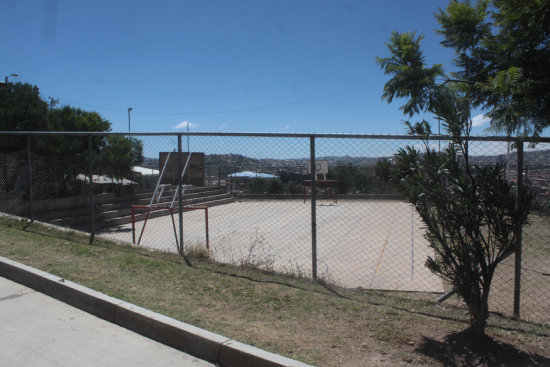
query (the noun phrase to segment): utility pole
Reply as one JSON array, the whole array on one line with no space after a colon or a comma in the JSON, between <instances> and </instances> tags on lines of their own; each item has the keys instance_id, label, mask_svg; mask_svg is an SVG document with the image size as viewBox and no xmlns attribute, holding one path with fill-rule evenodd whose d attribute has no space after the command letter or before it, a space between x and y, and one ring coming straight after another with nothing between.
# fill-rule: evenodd
<instances>
[{"instance_id":1,"label":"utility pole","mask_svg":"<svg viewBox=\"0 0 550 367\"><path fill-rule=\"evenodd\" d=\"M130 114L132 110L132 107L129 107L128 110L128 124L129 132L131 132L131 119Z\"/></svg>"}]
</instances>

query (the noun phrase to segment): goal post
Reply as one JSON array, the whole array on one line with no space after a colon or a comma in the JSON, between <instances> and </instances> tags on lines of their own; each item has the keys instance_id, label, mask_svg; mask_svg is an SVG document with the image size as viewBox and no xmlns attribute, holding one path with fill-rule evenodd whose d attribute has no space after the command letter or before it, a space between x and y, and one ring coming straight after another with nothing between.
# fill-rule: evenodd
<instances>
[{"instance_id":1,"label":"goal post","mask_svg":"<svg viewBox=\"0 0 550 367\"><path fill-rule=\"evenodd\" d=\"M150 214L155 211L169 211L171 218L172 226L176 243L176 247L178 247L179 243L177 231L174 216L174 212L178 213L178 207L166 206L152 206L131 205L132 227L132 243L135 245L140 245ZM209 249L209 223L208 206L183 206L181 212L186 212L198 210L204 210L205 234L205 244L208 251ZM146 210L143 226L142 225L137 243L136 242L136 210Z\"/></svg>"},{"instance_id":2,"label":"goal post","mask_svg":"<svg viewBox=\"0 0 550 367\"><path fill-rule=\"evenodd\" d=\"M176 247L180 252L180 244L173 212L180 213L198 210L204 210L205 216L205 241L207 250L209 250L208 206L176 206L176 199L184 195L185 189L192 185L179 185L174 192L170 203L161 199L166 187L171 184L162 184L166 170L171 168L176 170L176 163L174 160L170 161L173 152L161 153L159 163L164 159L163 167L159 177L149 205L131 205L132 241L133 245L140 245L149 218L165 215L164 213L158 214L151 214L160 211L168 211L170 214ZM181 181L184 177L189 171L190 163L194 153L188 152L186 162L181 174ZM136 216L142 217L144 221L138 239L136 243ZM142 214L136 214L137 209L146 211L144 219ZM174 171L173 177L168 179L171 181L180 174ZM182 245L183 247L183 228L180 228Z\"/></svg>"},{"instance_id":3,"label":"goal post","mask_svg":"<svg viewBox=\"0 0 550 367\"><path fill-rule=\"evenodd\" d=\"M311 190L317 190L317 195L322 194L329 195L334 203L337 203L338 199L338 180L316 180L312 186L312 180L303 180L303 188L304 204L307 198L308 188L311 196Z\"/></svg>"}]
</instances>

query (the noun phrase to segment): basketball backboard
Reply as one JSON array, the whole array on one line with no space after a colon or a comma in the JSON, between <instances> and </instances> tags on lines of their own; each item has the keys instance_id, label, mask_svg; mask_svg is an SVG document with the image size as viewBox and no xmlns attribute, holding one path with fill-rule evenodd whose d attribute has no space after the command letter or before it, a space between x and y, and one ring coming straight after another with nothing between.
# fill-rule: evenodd
<instances>
[{"instance_id":1,"label":"basketball backboard","mask_svg":"<svg viewBox=\"0 0 550 367\"><path fill-rule=\"evenodd\" d=\"M324 175L328 174L328 160L315 160L316 172L314 173L319 174L324 174ZM308 164L308 173L311 174L311 161L309 161Z\"/></svg>"}]
</instances>

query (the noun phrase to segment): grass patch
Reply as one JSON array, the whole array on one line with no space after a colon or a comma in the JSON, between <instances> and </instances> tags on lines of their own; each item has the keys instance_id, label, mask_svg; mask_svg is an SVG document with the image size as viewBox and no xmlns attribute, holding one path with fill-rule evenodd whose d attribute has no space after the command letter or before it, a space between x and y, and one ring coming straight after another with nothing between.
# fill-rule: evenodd
<instances>
[{"instance_id":1,"label":"grass patch","mask_svg":"<svg viewBox=\"0 0 550 367\"><path fill-rule=\"evenodd\" d=\"M432 294L337 289L305 278L296 278L254 269L237 267L215 263L199 249L187 252L187 260L175 254L148 250L98 239L91 246L86 235L58 230L48 226L0 216L0 255L60 276L104 293L243 342L312 364L326 366L403 365L407 363L426 366L467 365L473 352L475 360L492 362L496 357L497 365L529 365L537 362L550 363L550 330L548 326L514 320L497 315L490 315L488 333L491 337L486 352L478 351L464 340L459 346L470 349L470 353L458 350L456 333L467 328L468 320L463 308L434 304ZM499 353L500 348L514 353Z\"/></svg>"}]
</instances>

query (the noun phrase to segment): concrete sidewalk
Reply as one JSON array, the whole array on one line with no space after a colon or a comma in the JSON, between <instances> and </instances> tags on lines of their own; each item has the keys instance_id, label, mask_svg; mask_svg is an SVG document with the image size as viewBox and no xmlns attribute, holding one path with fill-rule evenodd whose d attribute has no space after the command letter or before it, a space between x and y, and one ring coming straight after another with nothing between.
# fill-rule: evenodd
<instances>
[{"instance_id":1,"label":"concrete sidewalk","mask_svg":"<svg viewBox=\"0 0 550 367\"><path fill-rule=\"evenodd\" d=\"M164 366L205 367L214 365L159 343L119 326L98 318L38 292L4 278L0 278L0 366L7 366L145 366Z\"/></svg>"}]
</instances>

